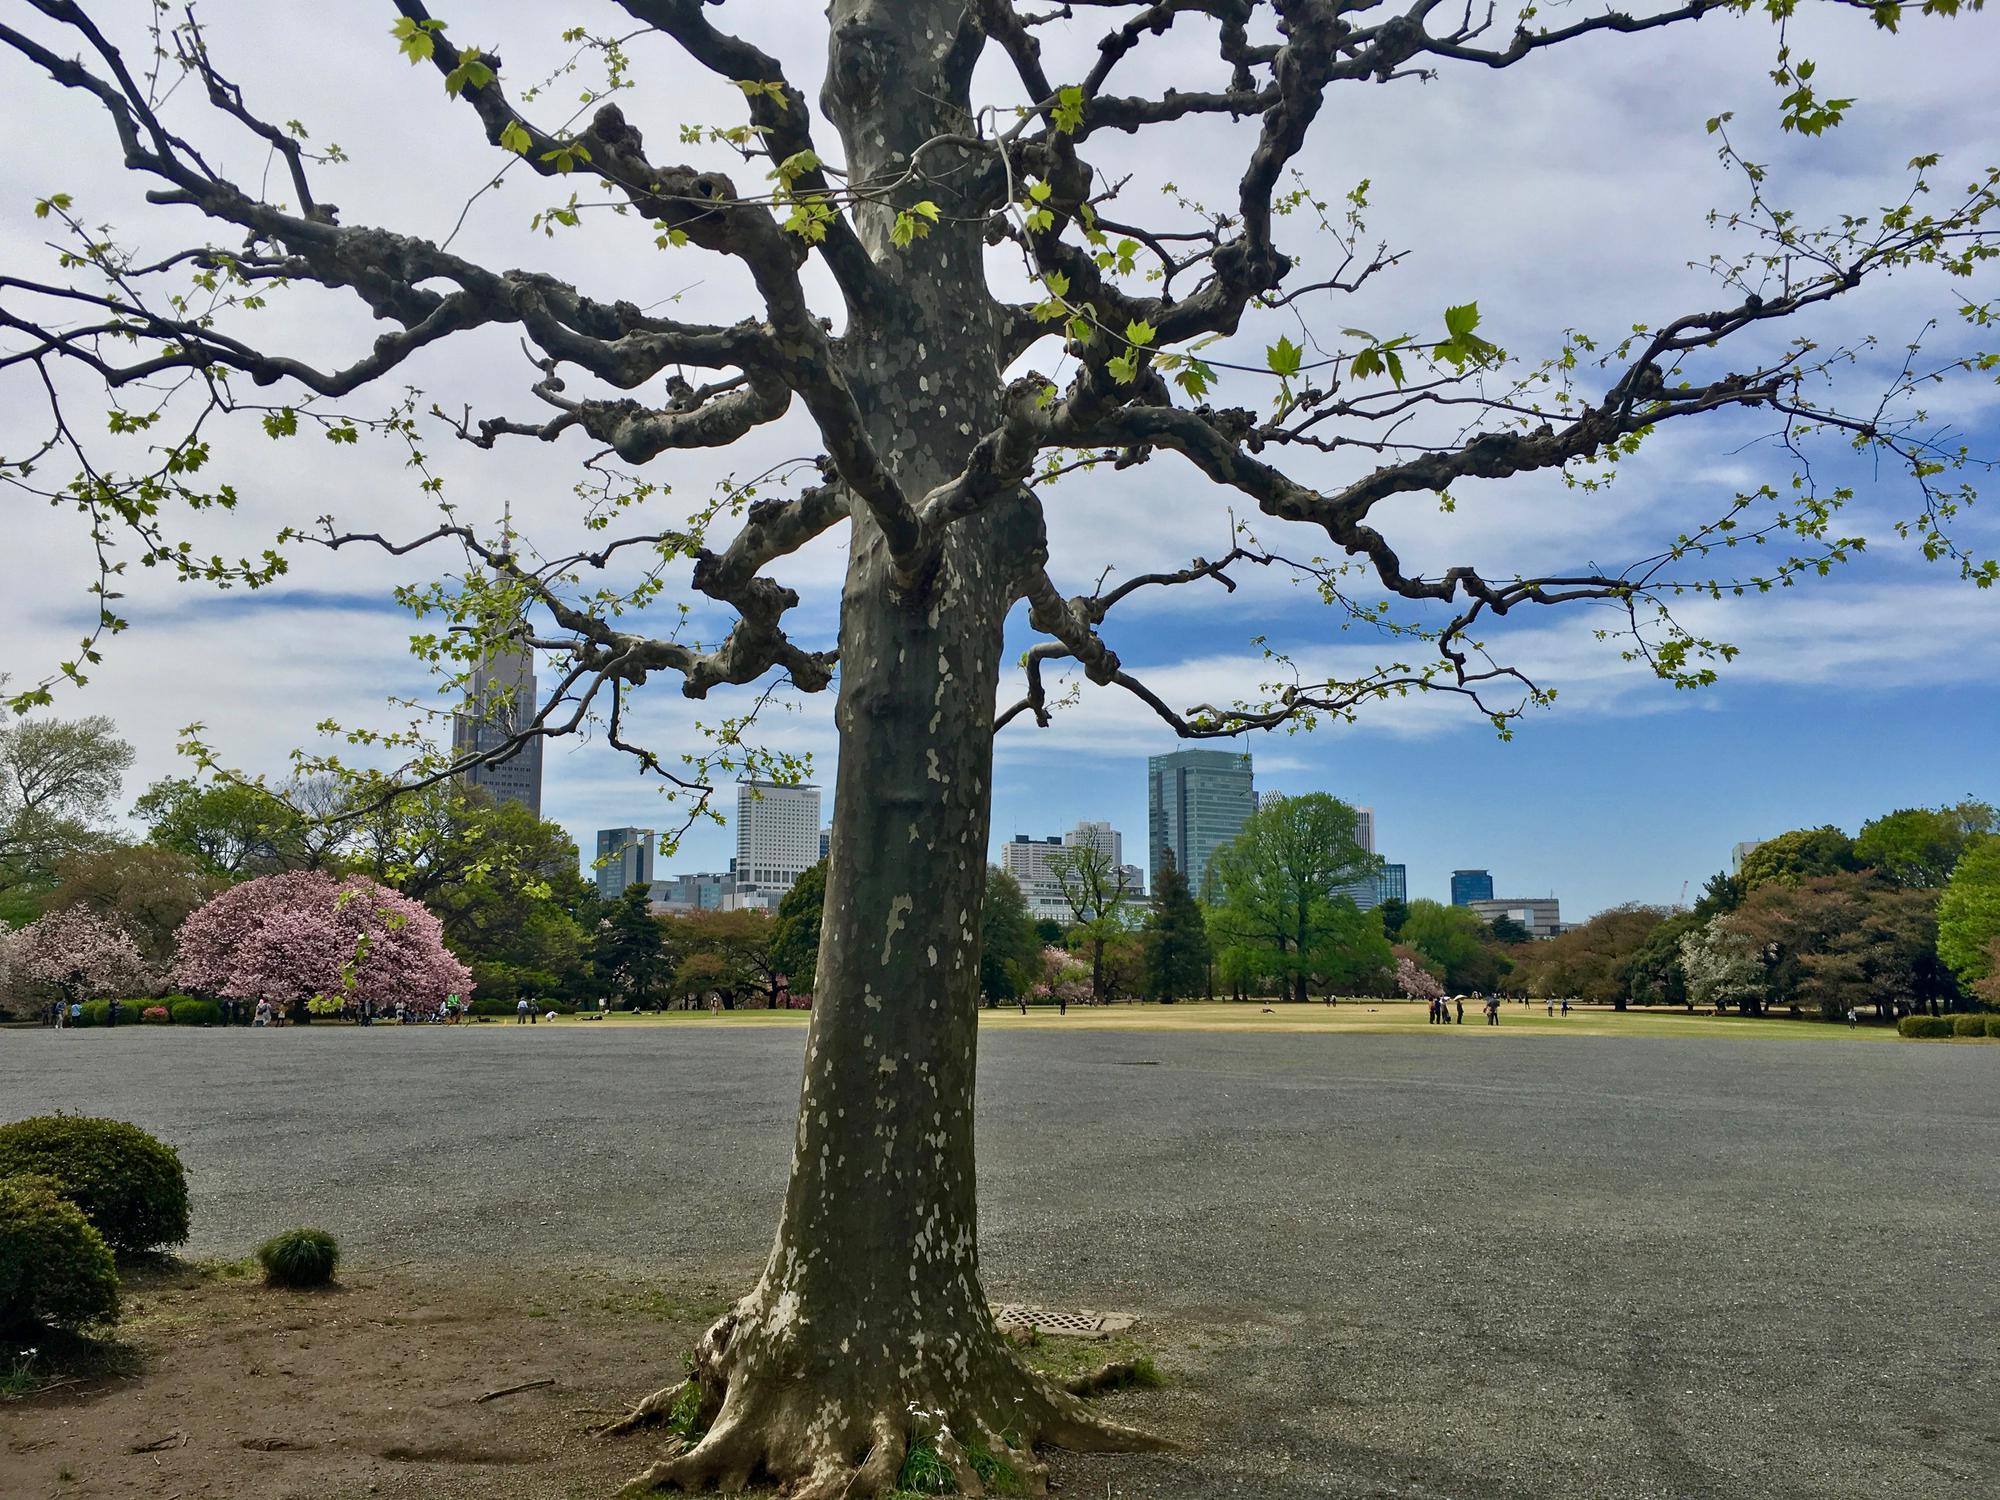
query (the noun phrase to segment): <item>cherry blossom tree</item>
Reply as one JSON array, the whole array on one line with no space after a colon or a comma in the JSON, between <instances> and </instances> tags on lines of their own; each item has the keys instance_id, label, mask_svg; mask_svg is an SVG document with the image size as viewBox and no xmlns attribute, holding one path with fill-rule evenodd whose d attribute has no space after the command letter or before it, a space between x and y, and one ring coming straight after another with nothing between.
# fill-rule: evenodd
<instances>
[{"instance_id":1,"label":"cherry blossom tree","mask_svg":"<svg viewBox=\"0 0 2000 1500\"><path fill-rule=\"evenodd\" d=\"M18 981L48 986L59 992L65 1004L112 995L129 995L150 989L155 979L132 936L122 927L86 908L73 907L46 914L14 934L8 945L8 964Z\"/></svg>"},{"instance_id":2,"label":"cherry blossom tree","mask_svg":"<svg viewBox=\"0 0 2000 1500\"><path fill-rule=\"evenodd\" d=\"M470 993L471 972L444 947L440 922L424 905L362 876L336 880L320 872L293 872L253 880L220 893L191 915L178 933L175 975L182 986L228 999L267 1000L296 1014L313 1001L334 1001L349 1011L370 1000L382 1011L400 1004L420 1015L435 1014L450 994Z\"/></svg>"},{"instance_id":3,"label":"cherry blossom tree","mask_svg":"<svg viewBox=\"0 0 2000 1500\"><path fill-rule=\"evenodd\" d=\"M1093 999L1095 994L1091 971L1075 954L1059 947L1049 946L1042 951L1042 973L1030 992L1033 998L1044 1003L1082 1004Z\"/></svg>"},{"instance_id":4,"label":"cherry blossom tree","mask_svg":"<svg viewBox=\"0 0 2000 1500\"><path fill-rule=\"evenodd\" d=\"M1424 969L1411 956L1401 955L1396 960L1395 981L1399 990L1407 999L1431 1001L1442 997L1444 990L1439 980Z\"/></svg>"}]
</instances>

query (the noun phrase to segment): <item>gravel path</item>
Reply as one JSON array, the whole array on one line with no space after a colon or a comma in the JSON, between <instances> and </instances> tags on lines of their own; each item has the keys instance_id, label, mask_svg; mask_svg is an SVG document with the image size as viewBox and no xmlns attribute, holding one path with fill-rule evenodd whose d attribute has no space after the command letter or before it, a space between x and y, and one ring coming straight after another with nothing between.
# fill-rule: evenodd
<instances>
[{"instance_id":1,"label":"gravel path","mask_svg":"<svg viewBox=\"0 0 2000 1500\"><path fill-rule=\"evenodd\" d=\"M1183 1455L1064 1461L1067 1493L1087 1497L1673 1497L1978 1497L2000 1495L2000 1306L1992 1264L2000 1196L2000 1047L1481 1037L1167 1035L1017 1031L984 1039L980 1119L984 1257L993 1294L1141 1312L1181 1379L1142 1409L1196 1445ZM325 1223L356 1259L643 1266L648 1275L747 1274L761 1259L782 1191L804 1032L728 1025L650 1029L506 1027L0 1033L0 1119L62 1107L134 1119L178 1145L194 1181L195 1253L234 1255L289 1222Z\"/></svg>"}]
</instances>

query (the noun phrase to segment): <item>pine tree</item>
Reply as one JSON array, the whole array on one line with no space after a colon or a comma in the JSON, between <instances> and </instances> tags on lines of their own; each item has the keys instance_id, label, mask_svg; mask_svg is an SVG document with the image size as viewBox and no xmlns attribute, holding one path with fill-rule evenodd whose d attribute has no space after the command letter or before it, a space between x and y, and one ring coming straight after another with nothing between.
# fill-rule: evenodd
<instances>
[{"instance_id":1,"label":"pine tree","mask_svg":"<svg viewBox=\"0 0 2000 1500\"><path fill-rule=\"evenodd\" d=\"M1148 986L1156 999L1169 1003L1201 992L1210 954L1203 910L1176 864L1171 849L1164 849L1148 924L1147 961Z\"/></svg>"},{"instance_id":2,"label":"pine tree","mask_svg":"<svg viewBox=\"0 0 2000 1500\"><path fill-rule=\"evenodd\" d=\"M655 984L665 978L671 967L664 950L664 934L648 908L649 886L645 884L628 884L593 942L592 961L599 980L610 991L628 995L635 1010L650 1002Z\"/></svg>"}]
</instances>

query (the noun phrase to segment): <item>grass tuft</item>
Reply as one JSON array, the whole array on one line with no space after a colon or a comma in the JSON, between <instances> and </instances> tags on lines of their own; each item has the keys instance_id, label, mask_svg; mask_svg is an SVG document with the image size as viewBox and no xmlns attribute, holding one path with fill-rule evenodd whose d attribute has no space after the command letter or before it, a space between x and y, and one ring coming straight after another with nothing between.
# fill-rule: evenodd
<instances>
[{"instance_id":1,"label":"grass tuft","mask_svg":"<svg viewBox=\"0 0 2000 1500\"><path fill-rule=\"evenodd\" d=\"M1001 1496L1017 1496L1025 1493L1019 1473L1004 1459L979 1446L970 1446L967 1450L967 1459L989 1494Z\"/></svg>"},{"instance_id":2,"label":"grass tuft","mask_svg":"<svg viewBox=\"0 0 2000 1500\"><path fill-rule=\"evenodd\" d=\"M898 1490L917 1495L940 1495L954 1493L956 1486L954 1475L934 1448L923 1442L914 1442L908 1448L897 1479Z\"/></svg>"},{"instance_id":3,"label":"grass tuft","mask_svg":"<svg viewBox=\"0 0 2000 1500\"><path fill-rule=\"evenodd\" d=\"M257 1249L256 1258L263 1268L267 1285L294 1289L320 1287L331 1283L340 1258L337 1243L331 1233L315 1228L299 1228L280 1232Z\"/></svg>"}]
</instances>

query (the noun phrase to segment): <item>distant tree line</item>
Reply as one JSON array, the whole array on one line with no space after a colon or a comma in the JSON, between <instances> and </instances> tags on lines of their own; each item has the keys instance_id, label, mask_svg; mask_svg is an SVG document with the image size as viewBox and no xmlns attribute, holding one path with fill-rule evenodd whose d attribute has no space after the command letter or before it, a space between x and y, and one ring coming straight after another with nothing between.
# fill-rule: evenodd
<instances>
[{"instance_id":1,"label":"distant tree line","mask_svg":"<svg viewBox=\"0 0 2000 1500\"><path fill-rule=\"evenodd\" d=\"M1503 916L1489 925L1469 909L1418 898L1361 908L1351 897L1380 867L1358 841L1354 808L1317 792L1263 806L1213 859L1205 903L1167 855L1148 903L1135 902L1110 854L1087 845L1064 851L1053 868L1068 920L1034 919L1015 879L990 869L982 909L981 987L988 1005L1280 996L1293 1001L1407 994L1415 974L1447 992L1567 997L1623 1008L1635 1003L1828 1018L2000 1005L2000 816L1985 802L1899 810L1870 821L1853 838L1833 826L1793 830L1756 846L1735 872L1714 875L1691 909L1619 905L1545 942ZM826 878L824 862L803 874L775 911L654 912L643 885L603 902L565 831L521 808L446 784L351 817L346 786L328 777L273 787L172 777L150 785L132 809L146 836L134 843L112 825L131 751L106 718L0 724L0 924L17 928L44 914L83 910L104 919L110 935L77 942L96 957L67 969L45 956L37 972L66 973L65 989L130 983L127 947L150 972L165 973L182 923L219 892L256 877L300 871L370 878L435 913L448 951L468 969L479 1008L510 1010L522 996L551 1006L734 1007L804 1003L813 990Z\"/></svg>"}]
</instances>

